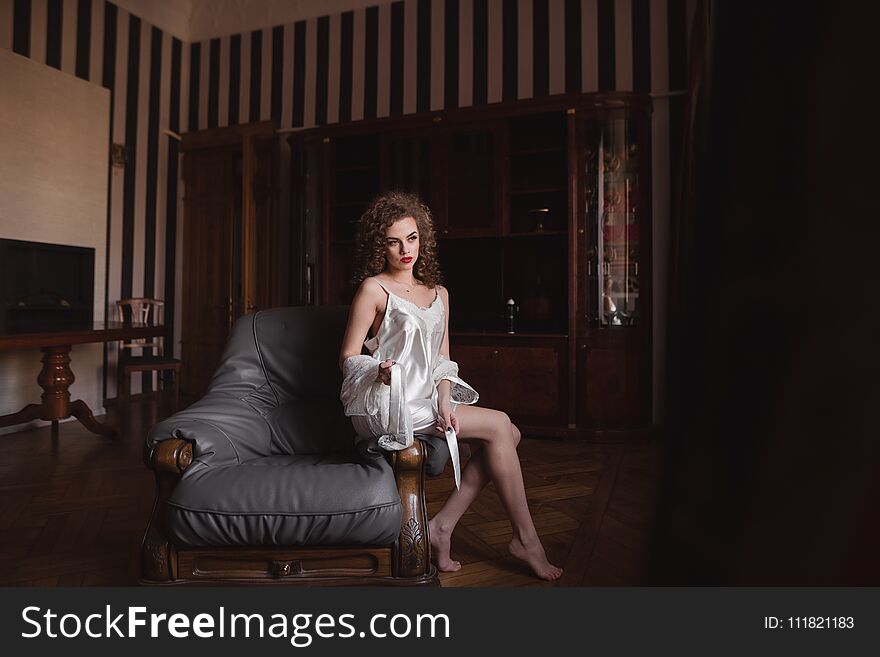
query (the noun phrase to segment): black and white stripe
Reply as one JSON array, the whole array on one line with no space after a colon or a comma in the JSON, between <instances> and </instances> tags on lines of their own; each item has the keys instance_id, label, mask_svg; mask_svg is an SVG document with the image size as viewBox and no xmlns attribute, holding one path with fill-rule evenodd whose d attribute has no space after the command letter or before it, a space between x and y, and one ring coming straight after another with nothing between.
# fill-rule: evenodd
<instances>
[{"instance_id":1,"label":"black and white stripe","mask_svg":"<svg viewBox=\"0 0 880 657\"><path fill-rule=\"evenodd\" d=\"M448 109L458 108L458 80L459 58L459 20L460 0L446 0L444 8L444 41L443 45L444 51L444 97L443 108ZM439 43L435 43L435 47L439 47Z\"/></svg>"},{"instance_id":2,"label":"black and white stripe","mask_svg":"<svg viewBox=\"0 0 880 657\"><path fill-rule=\"evenodd\" d=\"M227 120L230 125L235 125L239 123L240 111L241 85L242 59L242 35L233 35L230 39L230 44L228 65L229 75L227 114Z\"/></svg>"},{"instance_id":3,"label":"black and white stripe","mask_svg":"<svg viewBox=\"0 0 880 657\"><path fill-rule=\"evenodd\" d=\"M260 120L260 107L262 76L262 46L263 34L261 30L256 30L251 32L250 37L250 50L249 91L248 95L249 99L249 105L248 118L246 122L255 122Z\"/></svg>"},{"instance_id":4,"label":"black and white stripe","mask_svg":"<svg viewBox=\"0 0 880 657\"><path fill-rule=\"evenodd\" d=\"M293 115L292 122L292 127L304 127L304 99L306 71L305 65L306 41L306 21L299 21L294 25L293 44L294 52L292 90L293 95L292 106Z\"/></svg>"},{"instance_id":5,"label":"black and white stripe","mask_svg":"<svg viewBox=\"0 0 880 657\"><path fill-rule=\"evenodd\" d=\"M199 122L198 118L199 106L199 92L201 68L201 43L194 43L190 45L190 70L188 96L190 100L189 104L188 121L188 131L194 131L199 129Z\"/></svg>"},{"instance_id":6,"label":"black and white stripe","mask_svg":"<svg viewBox=\"0 0 880 657\"><path fill-rule=\"evenodd\" d=\"M206 109L207 113L207 128L216 128L218 125L220 77L220 38L214 38L209 41L208 50L208 82L207 105Z\"/></svg>"},{"instance_id":7,"label":"black and white stripe","mask_svg":"<svg viewBox=\"0 0 880 657\"><path fill-rule=\"evenodd\" d=\"M340 82L339 89L338 118L340 122L346 122L351 120L352 110L352 96L354 53L354 12L349 11L341 14L340 37L339 78Z\"/></svg>"},{"instance_id":8,"label":"black and white stripe","mask_svg":"<svg viewBox=\"0 0 880 657\"><path fill-rule=\"evenodd\" d=\"M31 57L31 41L30 37L32 17L31 4L30 0L15 0L13 10L13 52L27 57Z\"/></svg>"},{"instance_id":9,"label":"black and white stripe","mask_svg":"<svg viewBox=\"0 0 880 657\"><path fill-rule=\"evenodd\" d=\"M75 73L78 78L89 80L90 64L90 40L91 24L92 4L91 0L78 0L77 7L75 57Z\"/></svg>"},{"instance_id":10,"label":"black and white stripe","mask_svg":"<svg viewBox=\"0 0 880 657\"><path fill-rule=\"evenodd\" d=\"M315 56L316 63L315 110L315 125L323 125L327 123L327 115L329 75L329 31L330 23L328 15L317 19L317 34Z\"/></svg>"},{"instance_id":11,"label":"black and white stripe","mask_svg":"<svg viewBox=\"0 0 880 657\"><path fill-rule=\"evenodd\" d=\"M280 124L281 119L282 97L283 48L283 44L284 26L277 26L272 29L271 48L272 69L271 80L271 106L270 113L271 119Z\"/></svg>"},{"instance_id":12,"label":"black and white stripe","mask_svg":"<svg viewBox=\"0 0 880 657\"><path fill-rule=\"evenodd\" d=\"M378 65L379 13L379 7L369 7L364 13L364 38L363 79L363 109L360 113L363 119L374 119L377 115ZM359 107L355 105L352 114L357 117ZM357 97L357 93L353 93L353 98Z\"/></svg>"},{"instance_id":13,"label":"black and white stripe","mask_svg":"<svg viewBox=\"0 0 880 657\"><path fill-rule=\"evenodd\" d=\"M57 69L61 68L62 11L63 7L61 0L47 0L46 8L47 12L46 47L45 64Z\"/></svg>"}]
</instances>

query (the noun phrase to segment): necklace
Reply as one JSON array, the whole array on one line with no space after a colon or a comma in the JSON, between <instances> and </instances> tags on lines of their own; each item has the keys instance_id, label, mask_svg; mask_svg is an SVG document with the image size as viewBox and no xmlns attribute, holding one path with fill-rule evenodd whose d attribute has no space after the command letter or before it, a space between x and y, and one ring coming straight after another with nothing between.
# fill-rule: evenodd
<instances>
[{"instance_id":1,"label":"necklace","mask_svg":"<svg viewBox=\"0 0 880 657\"><path fill-rule=\"evenodd\" d=\"M415 287L419 285L421 283L416 282L412 284L407 284L396 281L392 279L389 281L392 282L405 288L406 288L406 292L411 293L412 291L409 287Z\"/></svg>"}]
</instances>

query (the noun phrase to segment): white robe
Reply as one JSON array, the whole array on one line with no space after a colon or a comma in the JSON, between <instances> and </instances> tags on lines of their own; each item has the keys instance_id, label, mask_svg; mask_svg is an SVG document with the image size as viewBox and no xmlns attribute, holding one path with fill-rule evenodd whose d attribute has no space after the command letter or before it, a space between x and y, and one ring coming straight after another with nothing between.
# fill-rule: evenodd
<instances>
[{"instance_id":1,"label":"white robe","mask_svg":"<svg viewBox=\"0 0 880 657\"><path fill-rule=\"evenodd\" d=\"M346 416L370 416L381 433L377 444L388 450L400 450L410 447L414 441L412 419L408 409L404 377L394 370L399 364L392 365L391 386L376 380L380 360L372 356L359 355L346 358L343 367L343 382L340 396ZM474 404L479 398L479 394L468 384L458 377L458 363L440 355L432 372L435 389L438 383L445 379L451 381L451 400L457 404ZM460 458L455 431L450 428L446 435L454 470L456 486L460 488Z\"/></svg>"}]
</instances>

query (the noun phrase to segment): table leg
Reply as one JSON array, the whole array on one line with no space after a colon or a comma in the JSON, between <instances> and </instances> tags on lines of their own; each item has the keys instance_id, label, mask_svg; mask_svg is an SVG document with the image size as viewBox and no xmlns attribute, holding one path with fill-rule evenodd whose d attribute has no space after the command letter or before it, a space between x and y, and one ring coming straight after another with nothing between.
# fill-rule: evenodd
<instances>
[{"instance_id":1,"label":"table leg","mask_svg":"<svg viewBox=\"0 0 880 657\"><path fill-rule=\"evenodd\" d=\"M70 400L69 386L75 381L75 377L69 366L71 345L42 347L43 355L42 361L43 367L37 379L38 384L43 388L41 420L55 421L67 418L71 415L69 408Z\"/></svg>"},{"instance_id":2,"label":"table leg","mask_svg":"<svg viewBox=\"0 0 880 657\"><path fill-rule=\"evenodd\" d=\"M43 403L43 419L57 421L73 415L91 432L114 438L117 434L114 429L98 422L85 402L81 400L70 402L69 386L74 382L75 377L70 367L70 345L42 347L43 354L43 368L38 378L38 382L44 390L42 397Z\"/></svg>"},{"instance_id":3,"label":"table leg","mask_svg":"<svg viewBox=\"0 0 880 657\"><path fill-rule=\"evenodd\" d=\"M117 437L117 431L113 428L99 422L95 419L91 411L85 402L82 399L72 402L70 406L71 414L75 417L89 430L94 433L100 434L112 438Z\"/></svg>"},{"instance_id":4,"label":"table leg","mask_svg":"<svg viewBox=\"0 0 880 657\"><path fill-rule=\"evenodd\" d=\"M10 426L25 423L35 419L40 419L42 409L42 405L38 404L29 404L18 412L2 416L0 416L0 427Z\"/></svg>"},{"instance_id":5,"label":"table leg","mask_svg":"<svg viewBox=\"0 0 880 657\"><path fill-rule=\"evenodd\" d=\"M36 382L43 388L42 404L30 404L17 413L0 417L0 427L15 425L37 419L52 422L53 434L57 432L57 422L73 415L91 432L115 438L117 431L97 421L88 407L81 399L70 403L69 386L74 382L75 377L69 366L71 345L41 347L44 354L42 359L43 367Z\"/></svg>"}]
</instances>

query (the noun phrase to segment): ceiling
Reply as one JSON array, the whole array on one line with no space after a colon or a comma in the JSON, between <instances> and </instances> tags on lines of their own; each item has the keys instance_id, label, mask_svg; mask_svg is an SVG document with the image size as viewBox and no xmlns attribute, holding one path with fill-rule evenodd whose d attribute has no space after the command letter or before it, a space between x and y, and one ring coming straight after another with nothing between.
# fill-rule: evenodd
<instances>
[{"instance_id":1,"label":"ceiling","mask_svg":"<svg viewBox=\"0 0 880 657\"><path fill-rule=\"evenodd\" d=\"M210 38L265 28L309 18L386 3L392 0L113 0L116 4L146 21L186 42L201 41Z\"/></svg>"}]
</instances>

